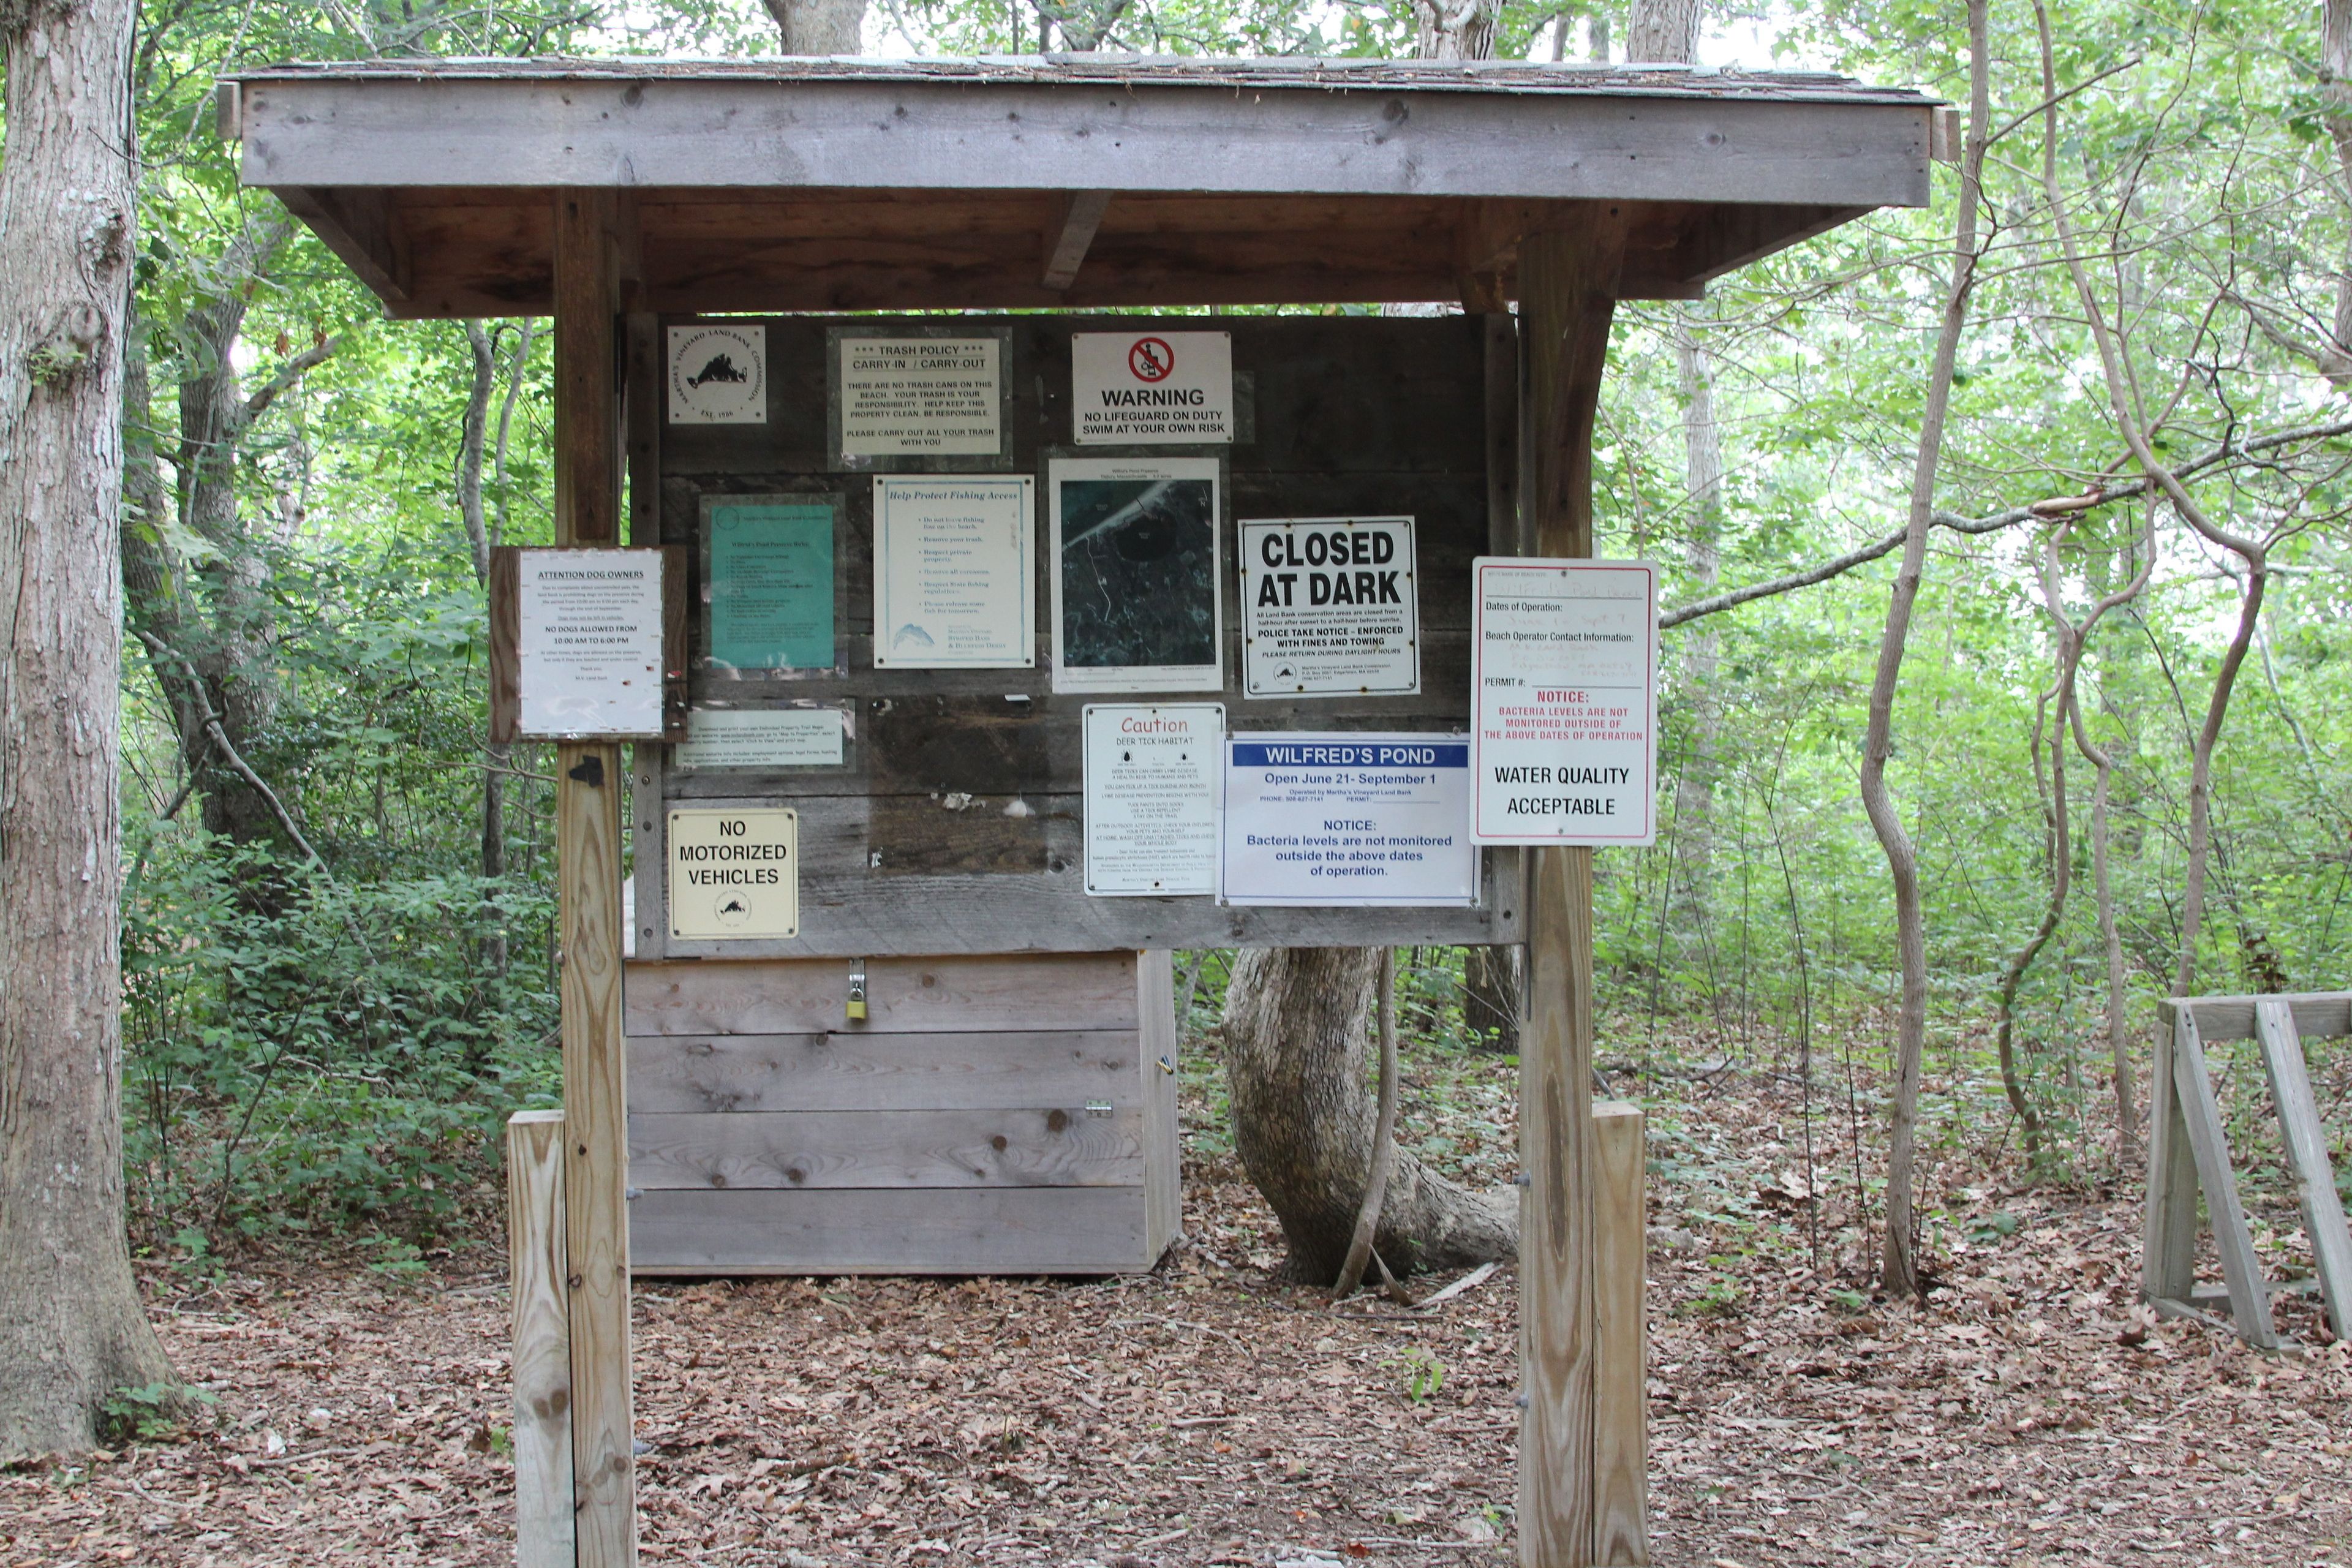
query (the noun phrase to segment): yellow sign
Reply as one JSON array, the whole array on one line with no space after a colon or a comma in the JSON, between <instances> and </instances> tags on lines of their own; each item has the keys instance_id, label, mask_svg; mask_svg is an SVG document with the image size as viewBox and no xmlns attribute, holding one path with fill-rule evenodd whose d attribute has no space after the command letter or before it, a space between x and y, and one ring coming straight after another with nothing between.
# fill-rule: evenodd
<instances>
[{"instance_id":1,"label":"yellow sign","mask_svg":"<svg viewBox=\"0 0 2352 1568\"><path fill-rule=\"evenodd\" d=\"M788 809L677 809L668 813L668 903L672 937L693 940L789 939L797 935L798 886L797 812Z\"/></svg>"}]
</instances>

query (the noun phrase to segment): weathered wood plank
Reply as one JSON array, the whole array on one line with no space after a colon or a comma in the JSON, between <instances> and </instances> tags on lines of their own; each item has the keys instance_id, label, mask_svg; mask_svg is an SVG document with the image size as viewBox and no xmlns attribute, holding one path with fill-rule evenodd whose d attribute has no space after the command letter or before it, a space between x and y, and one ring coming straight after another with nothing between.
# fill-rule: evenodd
<instances>
[{"instance_id":1,"label":"weathered wood plank","mask_svg":"<svg viewBox=\"0 0 2352 1568\"><path fill-rule=\"evenodd\" d=\"M562 963L559 984L565 1100L566 1243L570 1310L576 1549L579 1568L634 1568L635 1547L627 1249L625 1067L622 1043L621 748L614 743L564 744L557 749L556 842ZM611 193L563 192L556 195L555 518L558 544L614 543L618 538L621 450L614 334L618 286Z\"/></svg>"},{"instance_id":2,"label":"weathered wood plank","mask_svg":"<svg viewBox=\"0 0 2352 1568\"><path fill-rule=\"evenodd\" d=\"M1132 1104L1097 1115L1082 1102L1065 1106L982 1110L776 1111L706 1114L631 1114L631 1184L641 1189L790 1189L1135 1186L1145 1181L1141 1109Z\"/></svg>"},{"instance_id":3,"label":"weathered wood plank","mask_svg":"<svg viewBox=\"0 0 2352 1568\"><path fill-rule=\"evenodd\" d=\"M2332 1331L2340 1339L2352 1339L2352 1242L2329 1157L2327 1139L2315 1100L2292 1005L2281 998L2265 998L2257 1004L2257 1029L2283 1132L2289 1173L2296 1184L2299 1205Z\"/></svg>"},{"instance_id":4,"label":"weathered wood plank","mask_svg":"<svg viewBox=\"0 0 2352 1568\"><path fill-rule=\"evenodd\" d=\"M2158 1005L2194 1009L2200 1041L2221 1042L2256 1037L2257 1004L2267 1001L2282 1002L2291 1009L2297 1032L2305 1038L2352 1037L2352 992L2314 994L2279 994L2271 997L2234 996L2177 998Z\"/></svg>"},{"instance_id":5,"label":"weathered wood plank","mask_svg":"<svg viewBox=\"0 0 2352 1568\"><path fill-rule=\"evenodd\" d=\"M1535 848L1528 901L1529 1017L1522 1033L1519 1139L1524 1176L1521 1217L1521 1374L1525 1405L1520 1433L1517 1525L1523 1568L1580 1568L1592 1562L1595 1541L1594 1451L1595 1184L1591 1090L1594 1028L1592 855L1588 847ZM1528 494L1537 552L1550 557L1591 554L1591 442L1625 230L1622 213L1597 208L1579 233L1532 236L1522 247L1523 339L1529 363L1534 481Z\"/></svg>"},{"instance_id":6,"label":"weathered wood plank","mask_svg":"<svg viewBox=\"0 0 2352 1568\"><path fill-rule=\"evenodd\" d=\"M563 1130L562 1111L520 1111L509 1117L506 1135L509 1245L512 1402L518 1568L574 1568L571 1381L563 1200Z\"/></svg>"},{"instance_id":7,"label":"weathered wood plank","mask_svg":"<svg viewBox=\"0 0 2352 1568\"><path fill-rule=\"evenodd\" d=\"M1160 947L1490 943L1519 941L1523 926L1517 879L1498 882L1486 907L1366 909L1221 907L1212 898L1098 899L1084 892L1080 796L1066 794L1023 800L1045 831L1045 868L1036 873L947 872L885 876L872 864L874 804L854 796L793 795L789 802L800 812L802 934L789 941L692 942L671 938L665 950L673 958L699 955L723 960L902 954L1094 951ZM662 864L665 817L638 817L638 855ZM763 801L764 779L709 795L695 793L697 803L750 805ZM664 905L644 901L642 887L635 931L664 929ZM955 828L957 816L941 803L922 801L917 809L940 818L942 835ZM1001 813L1009 802L982 800L966 809ZM828 1021L775 1027L780 1034L831 1026ZM908 817L895 823L901 844L907 841Z\"/></svg>"},{"instance_id":8,"label":"weathered wood plank","mask_svg":"<svg viewBox=\"0 0 2352 1568\"><path fill-rule=\"evenodd\" d=\"M2198 1214L2197 1168L2176 1086L2174 1041L2179 1015L2172 1000L2159 1000L2151 1047L2150 1124L2147 1206L2144 1219L2141 1292L2145 1300L2187 1300L2193 1284Z\"/></svg>"},{"instance_id":9,"label":"weathered wood plank","mask_svg":"<svg viewBox=\"0 0 2352 1568\"><path fill-rule=\"evenodd\" d=\"M1594 1563L1604 1564L1643 1564L1649 1562L1646 1537L1646 1301L1643 1114L1638 1105L1622 1101L1596 1101L1592 1109L1596 1192L1595 1297Z\"/></svg>"},{"instance_id":10,"label":"weathered wood plank","mask_svg":"<svg viewBox=\"0 0 2352 1568\"><path fill-rule=\"evenodd\" d=\"M1046 236L1046 257L1040 279L1045 288L1058 292L1067 290L1077 276L1110 200L1109 191L1078 191L1067 193L1058 204L1058 222L1048 225Z\"/></svg>"},{"instance_id":11,"label":"weathered wood plank","mask_svg":"<svg viewBox=\"0 0 2352 1568\"><path fill-rule=\"evenodd\" d=\"M633 1206L632 1258L638 1273L758 1275L898 1274L981 1275L1140 1273L1156 1259L1146 1252L1146 1204L1141 1188L1084 1187L791 1191L767 1189L736 1192L646 1191Z\"/></svg>"},{"instance_id":12,"label":"weathered wood plank","mask_svg":"<svg viewBox=\"0 0 2352 1568\"><path fill-rule=\"evenodd\" d=\"M1220 88L1139 83L1118 90L1075 85L703 81L289 79L248 80L243 95L243 180L260 185L636 186L1001 189L1012 172L1025 189L1333 194L1924 205L1927 195L1930 110L1919 105L1441 93L1349 92L1287 87L1237 93Z\"/></svg>"},{"instance_id":13,"label":"weathered wood plank","mask_svg":"<svg viewBox=\"0 0 2352 1568\"><path fill-rule=\"evenodd\" d=\"M2275 1348L2278 1342L2258 1260L2255 1257L2229 1158L2226 1133L2200 1041L2195 1009L2184 1006L2177 1010L2173 1064L2175 1083L2205 1200L2209 1222L2229 1288L2234 1321L2241 1338L2259 1348Z\"/></svg>"},{"instance_id":14,"label":"weathered wood plank","mask_svg":"<svg viewBox=\"0 0 2352 1568\"><path fill-rule=\"evenodd\" d=\"M1144 1103L1138 1095L1139 1035L1133 1031L1032 1030L998 1032L876 1033L838 1028L829 1032L784 1035L632 1037L628 1043L631 1113L968 1109L1008 1109L1027 1105L1079 1105L1105 1099L1120 1107Z\"/></svg>"},{"instance_id":15,"label":"weathered wood plank","mask_svg":"<svg viewBox=\"0 0 2352 1568\"><path fill-rule=\"evenodd\" d=\"M1172 953L1164 948L1137 953L1139 1007L1139 1087L1144 1107L1145 1184L1147 1201L1147 1248L1155 1260L1181 1230L1181 1153L1178 1121L1178 1054L1181 1035L1174 1016Z\"/></svg>"},{"instance_id":16,"label":"weathered wood plank","mask_svg":"<svg viewBox=\"0 0 2352 1568\"><path fill-rule=\"evenodd\" d=\"M968 1032L988 1030L1134 1030L1138 1024L1132 952L1096 952L1011 956L877 957L866 962L871 1031ZM847 968L838 961L639 963L630 965L626 984L628 1033L634 1036L778 1035L824 1032L843 1026ZM812 980L787 973L796 963Z\"/></svg>"}]
</instances>

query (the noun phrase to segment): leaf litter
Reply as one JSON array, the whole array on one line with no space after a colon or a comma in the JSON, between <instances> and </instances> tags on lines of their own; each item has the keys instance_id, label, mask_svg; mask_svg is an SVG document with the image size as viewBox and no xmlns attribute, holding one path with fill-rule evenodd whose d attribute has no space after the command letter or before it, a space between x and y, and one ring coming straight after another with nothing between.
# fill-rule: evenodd
<instances>
[{"instance_id":1,"label":"leaf litter","mask_svg":"<svg viewBox=\"0 0 2352 1568\"><path fill-rule=\"evenodd\" d=\"M976 1563L1118 1568L1203 1564L1513 1563L1517 1281L1508 1265L1416 1311L1366 1296L1340 1310L1278 1278L1279 1232L1221 1138L1202 1137L1196 1084L1187 1100L1186 1238L1150 1276L1097 1280L865 1279L639 1281L635 1297L635 1389L644 1560L804 1568ZM1651 1121L1651 1526L1654 1561L1738 1568L1780 1564L2103 1564L2150 1560L2352 1566L2352 1346L2328 1343L2315 1306L2282 1300L2280 1320L2307 1348L2263 1357L2208 1325L2158 1321L2137 1304L2137 1189L2016 1188L1997 1151L1960 1140L1925 1175L1954 1221L1925 1308L1871 1299L1852 1215L1832 1227L1843 1150L1824 1124L1811 1162L1793 1163L1786 1077L1713 1077L1703 1106L1661 1104ZM147 1277L153 1315L181 1376L214 1395L173 1441L136 1443L77 1462L0 1471L0 1565L350 1563L490 1566L513 1560L504 1263L487 1239L409 1280L389 1280L355 1257L250 1261L197 1293L160 1268ZM1499 1059L1444 1086L1471 1109L1459 1167L1491 1180L1511 1137L1508 1065ZM1825 1226L1853 1255L1811 1261Z\"/></svg>"}]
</instances>

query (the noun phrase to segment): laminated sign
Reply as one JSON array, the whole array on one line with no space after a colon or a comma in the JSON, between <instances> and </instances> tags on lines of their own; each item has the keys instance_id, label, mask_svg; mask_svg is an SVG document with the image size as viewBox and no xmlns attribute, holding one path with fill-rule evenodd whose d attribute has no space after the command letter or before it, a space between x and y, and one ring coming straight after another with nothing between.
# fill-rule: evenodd
<instances>
[{"instance_id":1,"label":"laminated sign","mask_svg":"<svg viewBox=\"0 0 2352 1568\"><path fill-rule=\"evenodd\" d=\"M1413 521L1411 517L1243 520L1238 524L1241 552L1244 691L1252 699L1306 695L1416 694L1420 691Z\"/></svg>"},{"instance_id":2,"label":"laminated sign","mask_svg":"<svg viewBox=\"0 0 2352 1568\"><path fill-rule=\"evenodd\" d=\"M1654 567L1651 563L1481 557L1473 563L1474 725L1474 838L1484 844L1651 845L1655 839L1657 628Z\"/></svg>"},{"instance_id":3,"label":"laminated sign","mask_svg":"<svg viewBox=\"0 0 2352 1568\"><path fill-rule=\"evenodd\" d=\"M1078 333L1072 335L1073 437L1076 444L1178 445L1229 444L1235 438L1231 333L1150 331L1139 333Z\"/></svg>"},{"instance_id":4,"label":"laminated sign","mask_svg":"<svg viewBox=\"0 0 2352 1568\"><path fill-rule=\"evenodd\" d=\"M742 809L677 809L667 813L670 935L688 940L782 939L797 936L798 872L797 813L792 809L750 808Z\"/></svg>"}]
</instances>

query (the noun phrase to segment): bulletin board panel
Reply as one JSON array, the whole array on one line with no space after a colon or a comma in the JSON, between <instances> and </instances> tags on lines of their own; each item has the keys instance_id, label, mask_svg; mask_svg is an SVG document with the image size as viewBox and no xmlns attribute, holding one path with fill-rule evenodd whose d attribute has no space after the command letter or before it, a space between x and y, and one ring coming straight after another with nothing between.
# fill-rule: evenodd
<instances>
[{"instance_id":1,"label":"bulletin board panel","mask_svg":"<svg viewBox=\"0 0 2352 1568\"><path fill-rule=\"evenodd\" d=\"M1388 908L1234 907L1209 898L1094 898L1085 891L1081 712L1089 702L1223 702L1228 731L1464 731L1470 717L1470 562L1477 554L1517 552L1517 344L1508 318L1057 316L767 319L764 421L688 425L653 420L662 544L695 546L714 498L840 498L837 560L845 673L756 682L698 668L689 682L695 707L840 709L849 721L840 765L769 770L680 767L675 747L639 745L633 768L636 956L738 958L1044 952L1209 946L1476 944L1521 941L1523 873L1517 850L1485 849L1476 906ZM828 328L883 325L1003 336L1009 436L1000 467L959 463L953 472L1036 476L1036 660L1029 669L876 669L874 662L873 466L845 467L830 451ZM1053 691L1049 461L1128 453L1223 458L1223 690L1106 695ZM1418 695L1250 699L1243 693L1236 519L1402 516L1414 518L1421 682ZM1230 445L1129 448L1072 444L1071 335L1149 329L1232 333L1236 437ZM684 804L796 809L799 822L801 932L791 941L683 941L668 935L663 836L667 810ZM698 583L690 613L706 614Z\"/></svg>"}]
</instances>

